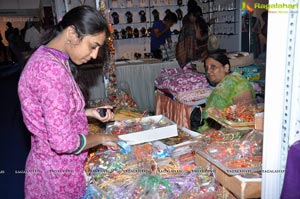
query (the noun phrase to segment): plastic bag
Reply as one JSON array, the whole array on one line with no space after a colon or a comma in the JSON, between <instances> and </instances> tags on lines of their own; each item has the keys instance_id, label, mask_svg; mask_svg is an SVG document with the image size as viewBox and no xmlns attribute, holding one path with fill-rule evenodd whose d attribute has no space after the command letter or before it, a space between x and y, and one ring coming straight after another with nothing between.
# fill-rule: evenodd
<instances>
[{"instance_id":1,"label":"plastic bag","mask_svg":"<svg viewBox=\"0 0 300 199\"><path fill-rule=\"evenodd\" d=\"M214 33L212 31L209 27L208 29L208 37L207 48L209 52L217 50L220 48L220 44L216 36L212 34Z\"/></svg>"}]
</instances>

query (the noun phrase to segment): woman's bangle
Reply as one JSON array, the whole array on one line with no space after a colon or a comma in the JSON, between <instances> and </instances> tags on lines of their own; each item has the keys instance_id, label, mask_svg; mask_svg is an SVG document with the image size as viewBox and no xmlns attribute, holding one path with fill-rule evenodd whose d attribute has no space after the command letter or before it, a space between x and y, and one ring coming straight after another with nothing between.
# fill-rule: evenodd
<instances>
[{"instance_id":1,"label":"woman's bangle","mask_svg":"<svg viewBox=\"0 0 300 199\"><path fill-rule=\"evenodd\" d=\"M86 145L86 138L83 134L79 134L80 140L80 144L78 148L73 152L73 154L77 154L81 153L84 148Z\"/></svg>"}]
</instances>

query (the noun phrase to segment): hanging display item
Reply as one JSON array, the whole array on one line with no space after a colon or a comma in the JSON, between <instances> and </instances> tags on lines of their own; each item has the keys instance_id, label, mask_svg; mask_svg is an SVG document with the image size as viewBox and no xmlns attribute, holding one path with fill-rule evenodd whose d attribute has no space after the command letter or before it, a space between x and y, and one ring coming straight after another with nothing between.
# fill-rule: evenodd
<instances>
[{"instance_id":1,"label":"hanging display item","mask_svg":"<svg viewBox=\"0 0 300 199\"><path fill-rule=\"evenodd\" d=\"M135 38L139 38L139 30L136 28L134 28L133 33Z\"/></svg>"},{"instance_id":2,"label":"hanging display item","mask_svg":"<svg viewBox=\"0 0 300 199\"><path fill-rule=\"evenodd\" d=\"M126 30L125 29L121 29L121 37L122 39L126 39L127 35L126 37Z\"/></svg>"},{"instance_id":3,"label":"hanging display item","mask_svg":"<svg viewBox=\"0 0 300 199\"><path fill-rule=\"evenodd\" d=\"M146 32L146 28L144 27L142 27L140 31L141 32L141 36L144 37L148 36L147 35Z\"/></svg>"},{"instance_id":4,"label":"hanging display item","mask_svg":"<svg viewBox=\"0 0 300 199\"><path fill-rule=\"evenodd\" d=\"M154 21L156 21L160 20L159 14L158 10L154 9L152 12L153 18L154 16Z\"/></svg>"},{"instance_id":5,"label":"hanging display item","mask_svg":"<svg viewBox=\"0 0 300 199\"><path fill-rule=\"evenodd\" d=\"M114 33L114 39L119 39L119 34L118 30L114 30L114 31L113 35Z\"/></svg>"},{"instance_id":6,"label":"hanging display item","mask_svg":"<svg viewBox=\"0 0 300 199\"><path fill-rule=\"evenodd\" d=\"M107 14L106 6L104 1L100 1L99 4L100 11L103 16L106 16L107 20L109 24L109 32L115 37L110 36L109 35L108 42L109 51L108 55L109 59L108 68L104 73L104 79L106 91L106 95L109 101L109 104L113 104L113 106L117 109L127 107L131 107L136 108L137 105L130 95L124 91L118 88L117 87L117 80L115 64L114 57L115 52L114 43L114 37L120 38L119 37L119 34L117 30L114 30L112 25L110 22L109 16ZM126 38L126 30L122 28L121 33L122 38ZM116 16L114 17L117 18L118 14L113 12L112 16ZM133 32L131 27L130 26L131 32L128 28L128 32L130 32L133 36Z\"/></svg>"},{"instance_id":7,"label":"hanging display item","mask_svg":"<svg viewBox=\"0 0 300 199\"><path fill-rule=\"evenodd\" d=\"M128 10L125 14L125 15L127 18L127 23L132 23L133 21L132 16L133 18L133 14L129 11Z\"/></svg>"},{"instance_id":8,"label":"hanging display item","mask_svg":"<svg viewBox=\"0 0 300 199\"><path fill-rule=\"evenodd\" d=\"M113 23L116 24L120 23L119 22L119 17L118 13L114 12L111 14L111 15L113 19Z\"/></svg>"},{"instance_id":9,"label":"hanging display item","mask_svg":"<svg viewBox=\"0 0 300 199\"><path fill-rule=\"evenodd\" d=\"M140 17L140 21L142 22L146 22L146 12L143 10L142 9L139 13Z\"/></svg>"},{"instance_id":10,"label":"hanging display item","mask_svg":"<svg viewBox=\"0 0 300 199\"><path fill-rule=\"evenodd\" d=\"M127 38L132 38L133 36L133 31L132 27L128 26L126 28Z\"/></svg>"}]
</instances>

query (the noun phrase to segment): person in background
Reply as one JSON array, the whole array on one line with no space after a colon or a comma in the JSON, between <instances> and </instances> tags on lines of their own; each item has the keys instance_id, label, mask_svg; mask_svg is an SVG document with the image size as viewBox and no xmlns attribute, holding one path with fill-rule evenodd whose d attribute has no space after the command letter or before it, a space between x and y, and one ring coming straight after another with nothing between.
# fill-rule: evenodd
<instances>
[{"instance_id":1,"label":"person in background","mask_svg":"<svg viewBox=\"0 0 300 199\"><path fill-rule=\"evenodd\" d=\"M25 22L24 26L20 31L20 36L23 41L25 41L25 36L26 32L31 26L32 25L30 21L29 20Z\"/></svg>"},{"instance_id":2,"label":"person in background","mask_svg":"<svg viewBox=\"0 0 300 199\"><path fill-rule=\"evenodd\" d=\"M2 59L1 61L7 61L8 59L7 54L6 47L3 42L3 38L0 32L0 51Z\"/></svg>"},{"instance_id":3,"label":"person in background","mask_svg":"<svg viewBox=\"0 0 300 199\"><path fill-rule=\"evenodd\" d=\"M154 21L154 23L151 29L151 51L153 55L154 58L161 59L162 57L160 47L160 45L164 45L166 42L170 43L172 42L171 37L171 33L170 29L176 22L177 24L177 15L174 13L170 11L169 10L163 20L160 20Z\"/></svg>"},{"instance_id":4,"label":"person in background","mask_svg":"<svg viewBox=\"0 0 300 199\"><path fill-rule=\"evenodd\" d=\"M30 28L26 30L24 41L30 45L28 46L32 49L34 49L41 45L41 41L44 33L44 31L41 26L40 21L36 19L34 19Z\"/></svg>"},{"instance_id":5,"label":"person in background","mask_svg":"<svg viewBox=\"0 0 300 199\"><path fill-rule=\"evenodd\" d=\"M22 52L26 51L26 44L20 37L19 31L20 32L18 28L14 28L14 29L13 33L9 35L10 42L9 43L9 48L11 51L11 58L13 62L16 62L19 63L22 67L25 61L25 58L23 57Z\"/></svg>"},{"instance_id":6,"label":"person in background","mask_svg":"<svg viewBox=\"0 0 300 199\"><path fill-rule=\"evenodd\" d=\"M5 39L7 40L8 44L8 52L7 52L9 57L12 59L13 55L13 53L9 46L12 41L11 38L12 38L12 34L14 34L14 29L11 22L7 22L6 25L7 30L5 32Z\"/></svg>"},{"instance_id":7,"label":"person in background","mask_svg":"<svg viewBox=\"0 0 300 199\"><path fill-rule=\"evenodd\" d=\"M204 19L202 17L202 11L199 6L195 6L190 8L188 14L187 12L187 17L180 31L176 48L176 58L180 66L183 67L188 63L192 61L196 61L200 60L201 61L207 56L208 26Z\"/></svg>"},{"instance_id":8,"label":"person in background","mask_svg":"<svg viewBox=\"0 0 300 199\"><path fill-rule=\"evenodd\" d=\"M267 38L268 16L268 11L264 11L261 15L262 18L264 23L263 27L261 29L261 34L259 34L260 48L261 52L266 52Z\"/></svg>"},{"instance_id":9,"label":"person in background","mask_svg":"<svg viewBox=\"0 0 300 199\"><path fill-rule=\"evenodd\" d=\"M183 18L183 26L184 24L189 22L188 17L188 13L189 13L191 9L197 6L199 6L200 8L200 16L203 17L203 14L202 9L198 4L197 1L193 0L189 0L187 3L187 13ZM209 26L215 23L216 19L217 18L211 18L207 23L208 27Z\"/></svg>"},{"instance_id":10,"label":"person in background","mask_svg":"<svg viewBox=\"0 0 300 199\"><path fill-rule=\"evenodd\" d=\"M188 13L189 13L191 9L199 5L197 3L195 0L189 0L187 3L187 13L183 18L183 22L182 20L183 25L189 21ZM203 16L202 10L200 6L200 8L201 9L200 12L201 12L200 15Z\"/></svg>"},{"instance_id":11,"label":"person in background","mask_svg":"<svg viewBox=\"0 0 300 199\"><path fill-rule=\"evenodd\" d=\"M218 125L212 119L208 118L207 109L213 107L220 109L224 109L225 107L236 104L254 103L255 93L253 87L248 80L244 78L241 74L235 72L231 73L230 70L230 64L229 60L226 55L220 52L215 52L209 55L204 59L204 64L206 75L210 83L215 87L210 95L207 99L205 106L202 113L203 121L203 125L198 128L198 131L201 133L212 128L218 128Z\"/></svg>"},{"instance_id":12,"label":"person in background","mask_svg":"<svg viewBox=\"0 0 300 199\"><path fill-rule=\"evenodd\" d=\"M6 24L6 28L7 28L5 32L5 38L9 43L9 35L13 33L14 31L14 29L11 22L7 22Z\"/></svg>"},{"instance_id":13,"label":"person in background","mask_svg":"<svg viewBox=\"0 0 300 199\"><path fill-rule=\"evenodd\" d=\"M119 139L117 135L95 134L88 134L88 122L87 117L98 119L102 122L106 122L111 121L114 117L111 106L106 106L94 108L86 109L83 95L73 76L72 72L77 68L71 68L69 64L69 58L78 67L92 59L96 58L99 50L104 44L107 38L109 31L107 22L100 12L94 8L87 6L81 6L71 9L45 38L44 45L41 45L32 55L27 62L22 72L18 86L18 90L24 122L31 133L31 149L27 158L26 167L25 184L25 198L34 198L53 199L62 198L67 199L82 198L85 192L84 166L87 156L87 149L102 144L113 150L118 148L116 143ZM98 112L98 108L103 108L107 109L106 115L102 118Z\"/></svg>"}]
</instances>

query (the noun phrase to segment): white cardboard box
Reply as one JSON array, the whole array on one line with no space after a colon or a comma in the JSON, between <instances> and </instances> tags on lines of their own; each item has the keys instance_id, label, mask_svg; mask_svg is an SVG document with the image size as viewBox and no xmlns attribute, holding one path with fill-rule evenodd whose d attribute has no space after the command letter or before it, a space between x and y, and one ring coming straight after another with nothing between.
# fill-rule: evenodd
<instances>
[{"instance_id":1,"label":"white cardboard box","mask_svg":"<svg viewBox=\"0 0 300 199\"><path fill-rule=\"evenodd\" d=\"M124 134L119 135L119 138L125 141L130 145L133 145L148 142L154 141L167 138L176 136L178 135L177 128L177 124L162 115L154 115L156 116L143 117L141 121L153 120L156 122L163 121L167 121L168 125L167 126L159 127L152 129L145 130L141 131ZM118 126L123 121L116 121L112 126L108 126L107 128L111 128L113 126ZM138 119L134 119L131 121L133 121Z\"/></svg>"},{"instance_id":2,"label":"white cardboard box","mask_svg":"<svg viewBox=\"0 0 300 199\"><path fill-rule=\"evenodd\" d=\"M169 146L171 145L166 145L166 144L158 140L158 141L153 142L154 145L161 149L167 149L169 147L177 147L188 144L198 142L195 140L189 140L175 145ZM197 136L201 136L201 134L199 134L199 133L188 129L184 127L180 127L178 128L185 132L189 134L194 138L199 137Z\"/></svg>"}]
</instances>

